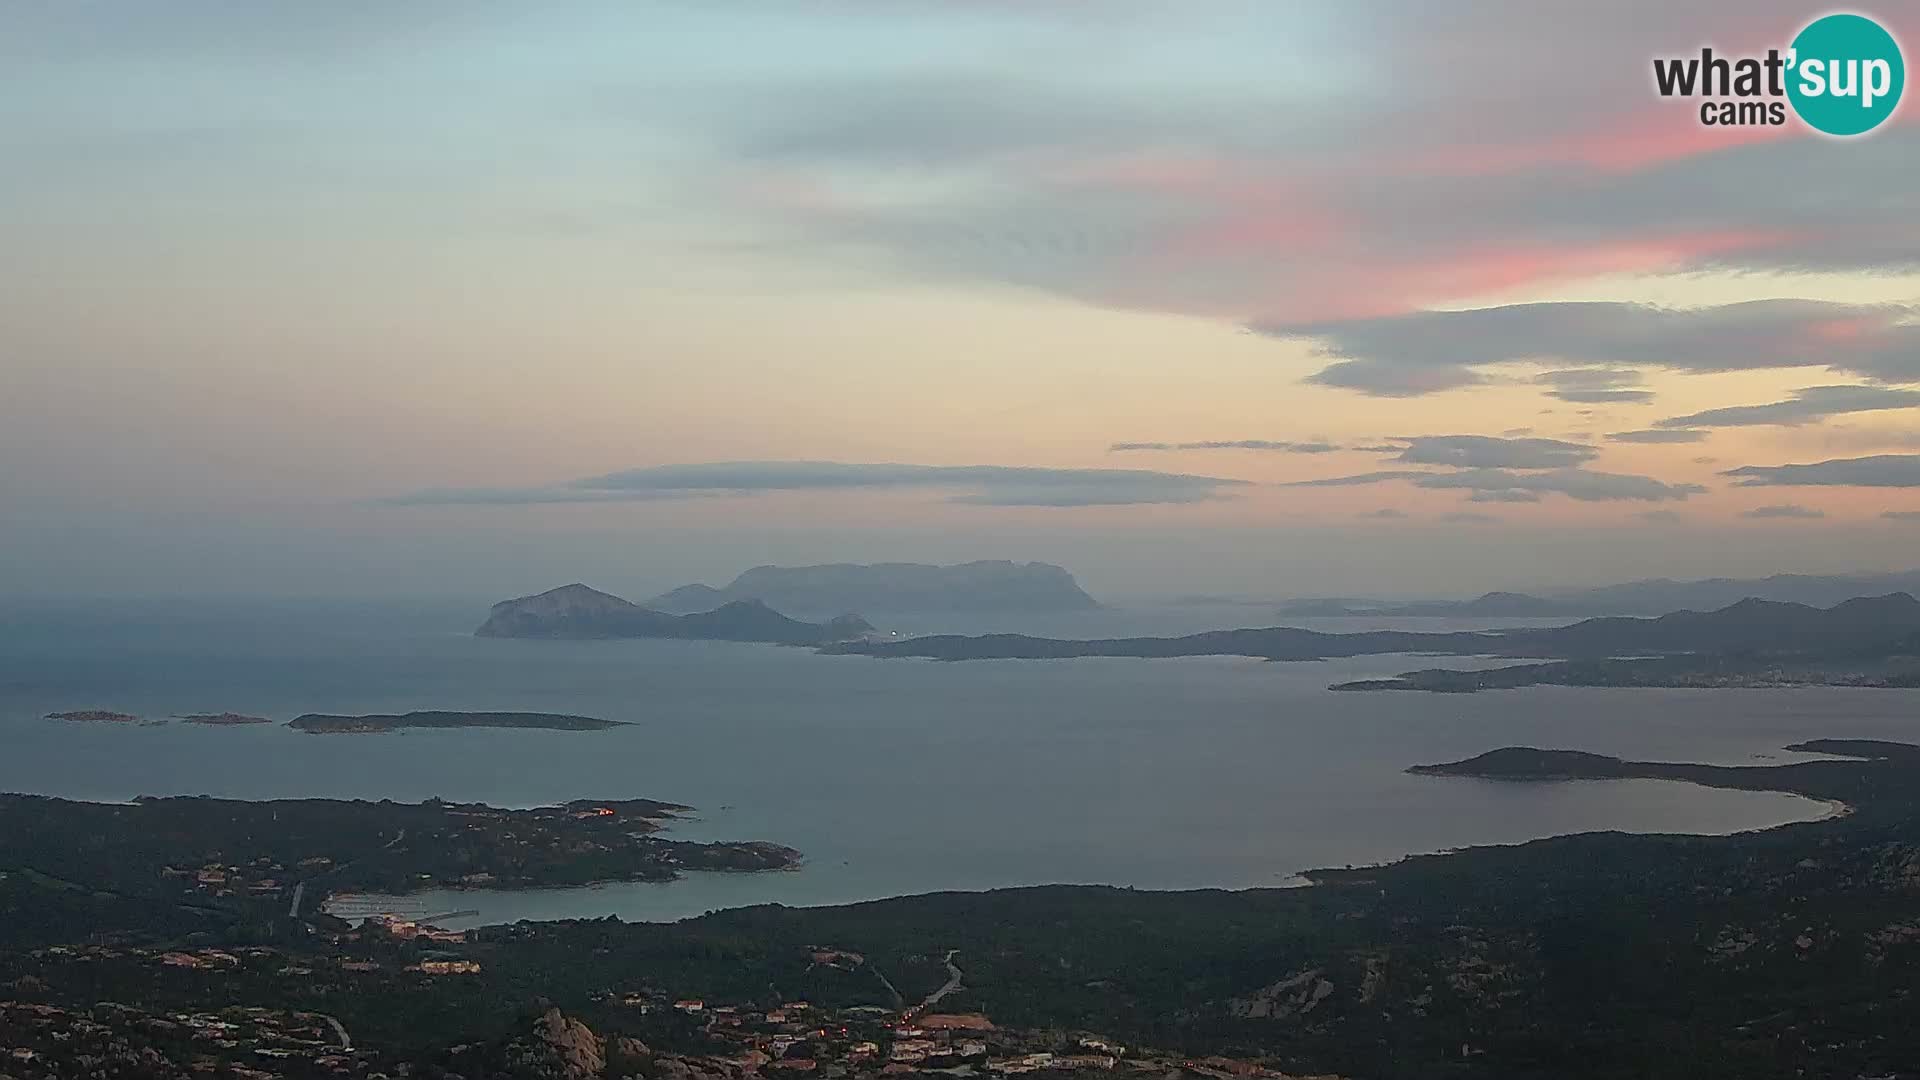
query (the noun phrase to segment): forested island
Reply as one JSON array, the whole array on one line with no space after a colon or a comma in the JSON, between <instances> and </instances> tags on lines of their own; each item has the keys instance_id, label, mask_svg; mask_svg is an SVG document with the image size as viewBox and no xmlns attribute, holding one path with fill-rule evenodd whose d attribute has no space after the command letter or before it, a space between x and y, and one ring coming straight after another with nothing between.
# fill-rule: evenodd
<instances>
[{"instance_id":1,"label":"forested island","mask_svg":"<svg viewBox=\"0 0 1920 1080\"><path fill-rule=\"evenodd\" d=\"M273 723L269 718L232 712L180 714L174 718L190 723L208 726L243 726Z\"/></svg>"},{"instance_id":2,"label":"forested island","mask_svg":"<svg viewBox=\"0 0 1920 1080\"><path fill-rule=\"evenodd\" d=\"M46 715L46 719L50 719L82 723L102 723L133 724L141 719L137 715L101 709L84 709L52 712Z\"/></svg>"},{"instance_id":3,"label":"forested island","mask_svg":"<svg viewBox=\"0 0 1920 1080\"><path fill-rule=\"evenodd\" d=\"M1785 791L1829 800L1876 799L1877 787L1893 777L1905 777L1920 768L1920 746L1877 740L1827 738L1803 741L1783 747L1787 751L1852 759L1763 766L1721 766L1684 763L1643 762L1579 751L1507 747L1456 762L1410 766L1406 772L1417 775L1521 781L1555 781L1593 779L1654 779L1683 781L1704 786L1751 791Z\"/></svg>"},{"instance_id":4,"label":"forested island","mask_svg":"<svg viewBox=\"0 0 1920 1080\"><path fill-rule=\"evenodd\" d=\"M292 729L315 734L351 733L379 733L413 728L436 729L483 727L556 730L563 731L595 731L627 726L624 722L575 715L526 712L452 711L428 710L394 714L340 715L330 714L304 714L293 719L288 726Z\"/></svg>"}]
</instances>

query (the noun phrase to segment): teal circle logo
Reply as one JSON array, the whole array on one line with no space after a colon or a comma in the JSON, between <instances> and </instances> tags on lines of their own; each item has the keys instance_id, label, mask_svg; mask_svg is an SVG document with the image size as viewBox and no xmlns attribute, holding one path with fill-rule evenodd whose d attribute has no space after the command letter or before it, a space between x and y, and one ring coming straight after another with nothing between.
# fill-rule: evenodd
<instances>
[{"instance_id":1,"label":"teal circle logo","mask_svg":"<svg viewBox=\"0 0 1920 1080\"><path fill-rule=\"evenodd\" d=\"M1856 14L1840 13L1823 16L1804 27L1791 43L1787 94L1796 112L1805 123L1823 133L1835 136L1855 136L1873 130L1895 112L1904 88L1904 62L1898 43L1888 31L1871 19Z\"/></svg>"}]
</instances>

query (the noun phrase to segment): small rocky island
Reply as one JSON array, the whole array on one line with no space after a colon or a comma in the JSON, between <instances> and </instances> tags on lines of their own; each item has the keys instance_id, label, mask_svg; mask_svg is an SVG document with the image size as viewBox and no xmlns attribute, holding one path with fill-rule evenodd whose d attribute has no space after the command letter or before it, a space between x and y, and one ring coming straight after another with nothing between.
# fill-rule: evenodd
<instances>
[{"instance_id":1,"label":"small rocky island","mask_svg":"<svg viewBox=\"0 0 1920 1080\"><path fill-rule=\"evenodd\" d=\"M210 726L241 726L267 724L272 722L269 718L232 712L204 713L179 714L174 717L188 723Z\"/></svg>"},{"instance_id":2,"label":"small rocky island","mask_svg":"<svg viewBox=\"0 0 1920 1080\"><path fill-rule=\"evenodd\" d=\"M621 722L576 715L524 712L415 711L398 714L343 715L311 713L298 716L287 725L294 730L317 734L360 733L379 733L412 728L440 729L477 727L538 729L568 731L594 731L629 726Z\"/></svg>"},{"instance_id":3,"label":"small rocky island","mask_svg":"<svg viewBox=\"0 0 1920 1080\"><path fill-rule=\"evenodd\" d=\"M113 711L96 709L53 712L48 714L45 718L71 722L86 723L105 723L132 724L141 720L137 715Z\"/></svg>"}]
</instances>

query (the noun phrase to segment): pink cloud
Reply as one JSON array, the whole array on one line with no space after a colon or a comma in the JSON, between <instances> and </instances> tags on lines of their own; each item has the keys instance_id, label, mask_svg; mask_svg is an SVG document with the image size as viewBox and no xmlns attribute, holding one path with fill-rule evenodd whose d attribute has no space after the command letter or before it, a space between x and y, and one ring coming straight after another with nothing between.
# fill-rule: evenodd
<instances>
[{"instance_id":1,"label":"pink cloud","mask_svg":"<svg viewBox=\"0 0 1920 1080\"><path fill-rule=\"evenodd\" d=\"M1496 241L1423 259L1377 264L1362 260L1335 261L1278 289L1258 308L1261 317L1283 320L1314 320L1391 315L1429 306L1444 305L1523 288L1564 283L1612 273L1661 271L1692 265L1703 259L1785 242L1782 233L1761 232L1706 231L1628 238L1597 244L1565 245L1544 241Z\"/></svg>"},{"instance_id":2,"label":"pink cloud","mask_svg":"<svg viewBox=\"0 0 1920 1080\"><path fill-rule=\"evenodd\" d=\"M1528 170L1570 166L1588 168L1607 173L1629 173L1695 156L1717 153L1747 145L1807 136L1800 125L1716 127L1699 124L1696 103L1672 103L1674 107L1643 110L1615 118L1595 127L1522 142L1447 146L1422 153L1411 166L1420 172L1456 176L1509 174Z\"/></svg>"},{"instance_id":3,"label":"pink cloud","mask_svg":"<svg viewBox=\"0 0 1920 1080\"><path fill-rule=\"evenodd\" d=\"M1699 123L1700 101L1657 98L1648 65L1653 55L1685 55L1709 40L1734 57L1782 45L1807 15L1785 3L1683 12L1652 24L1652 0L1569 15L1520 6L1492 24L1419 8L1389 37L1401 50L1386 64L1399 97L1329 106L1326 125L1301 115L1297 145L1249 122L1246 129L1145 123L1130 147L1123 117L1083 141L1040 123L956 158L959 183L931 185L925 206L808 176L804 162L752 194L776 214L925 259L939 274L973 274L1105 303L1239 319L1308 320L1403 312L1618 273L1675 271L1707 267L1872 269L1900 264L1920 249L1890 209L1902 204L1885 181L1850 182L1845 171L1872 160L1878 177L1900 158L1875 147L1830 147L1798 124L1719 127ZM1876 139L1910 139L1920 112L1910 108ZM1522 40L1548 32L1568 38L1564 51L1527 51ZM1738 186L1742 168L1787 179ZM1843 153L1832 173L1814 168L1815 155ZM1065 116L1078 121L1083 102L1073 99Z\"/></svg>"}]
</instances>

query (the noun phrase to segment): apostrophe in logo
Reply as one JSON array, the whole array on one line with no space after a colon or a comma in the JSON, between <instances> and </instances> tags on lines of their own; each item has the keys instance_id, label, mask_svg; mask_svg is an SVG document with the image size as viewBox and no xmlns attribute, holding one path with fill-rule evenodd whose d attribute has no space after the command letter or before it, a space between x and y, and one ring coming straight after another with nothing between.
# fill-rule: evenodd
<instances>
[{"instance_id":1,"label":"apostrophe in logo","mask_svg":"<svg viewBox=\"0 0 1920 1080\"><path fill-rule=\"evenodd\" d=\"M1786 91L1796 113L1810 126L1828 135L1851 136L1869 132L1887 119L1898 105L1904 86L1904 61L1897 42L1888 31L1871 19L1855 14L1829 14L1807 25L1794 39L1787 58L1791 74Z\"/></svg>"},{"instance_id":2,"label":"apostrophe in logo","mask_svg":"<svg viewBox=\"0 0 1920 1080\"><path fill-rule=\"evenodd\" d=\"M1732 57L1716 55L1712 47L1702 48L1698 57L1656 58L1653 64L1656 91L1663 97L1703 98L1697 114L1704 126L1778 126L1787 123L1788 108L1810 127L1827 135L1846 137L1868 133L1887 120L1898 107L1905 83L1904 60L1896 39L1875 20L1858 14L1836 13L1817 18L1800 30L1786 50L1771 48L1762 56Z\"/></svg>"}]
</instances>

